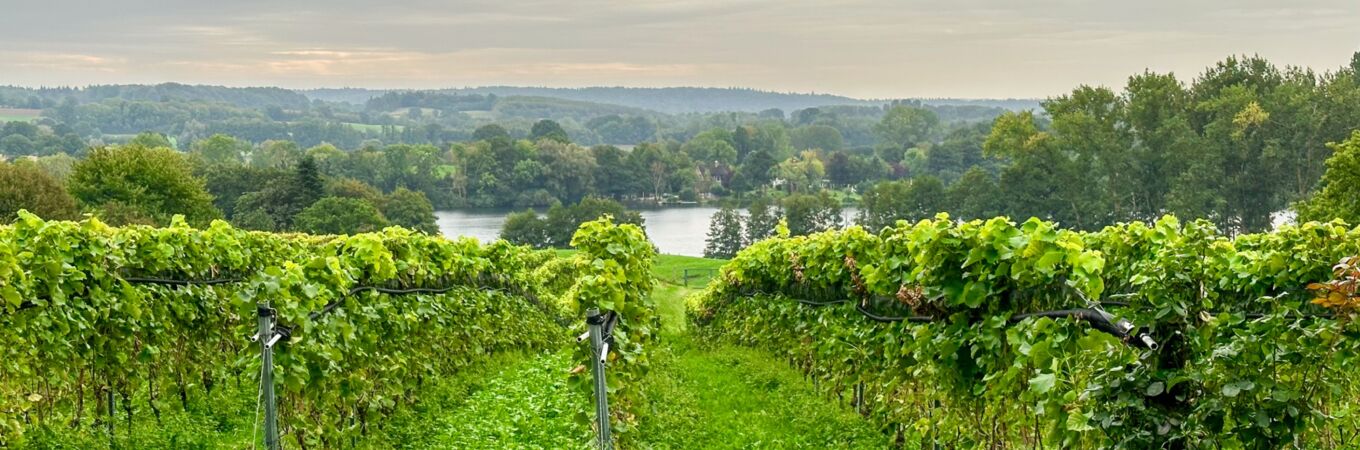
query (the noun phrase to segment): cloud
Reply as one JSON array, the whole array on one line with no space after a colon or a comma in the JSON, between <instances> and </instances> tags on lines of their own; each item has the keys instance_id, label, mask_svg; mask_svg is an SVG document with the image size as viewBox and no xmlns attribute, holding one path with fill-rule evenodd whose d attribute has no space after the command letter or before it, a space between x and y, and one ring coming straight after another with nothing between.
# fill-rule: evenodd
<instances>
[{"instance_id":1,"label":"cloud","mask_svg":"<svg viewBox=\"0 0 1360 450\"><path fill-rule=\"evenodd\" d=\"M8 66L23 69L62 70L100 71L108 72L116 70L127 62L124 58L95 56L95 55L72 53L18 52L0 52L1 67Z\"/></svg>"},{"instance_id":2,"label":"cloud","mask_svg":"<svg viewBox=\"0 0 1360 450\"><path fill-rule=\"evenodd\" d=\"M399 2L356 0L229 1L157 0L82 3L56 0L10 4L0 16L0 42L13 49L0 58L0 84L68 84L169 81L240 85L434 87L476 84L748 86L767 89L830 92L869 97L928 96L1041 96L1055 94L1081 83L1120 85L1128 75L1147 68L1190 75L1232 53L1259 53L1281 63L1331 69L1347 61L1360 39L1360 11L1351 0L1298 0L1285 4L1268 0L1149 0L1138 2L1063 0L713 0L646 1L626 0L410 0Z\"/></svg>"}]
</instances>

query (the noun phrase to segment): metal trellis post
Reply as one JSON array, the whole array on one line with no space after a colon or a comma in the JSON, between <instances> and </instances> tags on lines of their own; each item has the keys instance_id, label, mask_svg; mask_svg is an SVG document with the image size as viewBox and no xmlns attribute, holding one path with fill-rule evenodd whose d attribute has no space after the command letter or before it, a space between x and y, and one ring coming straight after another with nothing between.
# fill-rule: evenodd
<instances>
[{"instance_id":1,"label":"metal trellis post","mask_svg":"<svg viewBox=\"0 0 1360 450\"><path fill-rule=\"evenodd\" d=\"M607 388L604 370L604 364L608 354L608 349L602 328L606 318L597 308L591 308L587 312L588 333L591 341L593 374L596 400L596 417L598 429L598 443L601 450L612 450L612 445L610 429L610 420L607 396Z\"/></svg>"},{"instance_id":2,"label":"metal trellis post","mask_svg":"<svg viewBox=\"0 0 1360 450\"><path fill-rule=\"evenodd\" d=\"M277 415L272 363L272 348L281 336L276 335L274 326L275 312L266 301L265 303L257 307L258 323L258 333L255 338L260 342L261 356L261 400L264 404L265 416L264 427L266 448L270 450L280 450L277 422Z\"/></svg>"}]
</instances>

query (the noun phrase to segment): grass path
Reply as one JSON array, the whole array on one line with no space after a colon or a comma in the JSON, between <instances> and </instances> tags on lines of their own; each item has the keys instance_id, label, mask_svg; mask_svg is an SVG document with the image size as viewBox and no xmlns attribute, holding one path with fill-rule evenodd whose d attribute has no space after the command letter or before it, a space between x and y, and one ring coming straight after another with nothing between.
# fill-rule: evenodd
<instances>
[{"instance_id":1,"label":"grass path","mask_svg":"<svg viewBox=\"0 0 1360 450\"><path fill-rule=\"evenodd\" d=\"M462 400L461 406L422 424L433 430L429 435L408 443L410 448L492 449L514 448L519 449L562 449L583 447L591 437L589 427L573 419L580 402L579 394L568 387L565 376L572 363L569 349L559 352L528 357L497 372L487 374L485 384Z\"/></svg>"},{"instance_id":2,"label":"grass path","mask_svg":"<svg viewBox=\"0 0 1360 450\"><path fill-rule=\"evenodd\" d=\"M624 438L622 449L759 449L888 448L887 438L849 409L818 394L800 373L765 352L727 345L697 345L686 331L685 298L701 289L708 279L690 280L690 287L683 286L683 269L717 269L724 261L662 255L654 268L658 283L653 293L664 326L651 372L646 376L636 429ZM412 422L398 426L392 436L406 448L515 449L587 448L592 437L590 427L574 421L572 415L591 406L581 403L581 396L566 384L565 373L574 365L568 348L555 353L525 355L478 374L472 374L453 386L412 416Z\"/></svg>"},{"instance_id":3,"label":"grass path","mask_svg":"<svg viewBox=\"0 0 1360 450\"><path fill-rule=\"evenodd\" d=\"M727 345L697 345L686 331L685 298L701 289L707 279L683 287L673 275L683 268L716 270L724 261L662 255L656 265L658 283L653 293L663 324L663 341L657 364L647 378L644 393L647 399L641 411L636 443L638 447L662 449L775 448L856 448L877 449L889 447L886 436L872 428L851 410L818 394L799 372L765 352Z\"/></svg>"}]
</instances>

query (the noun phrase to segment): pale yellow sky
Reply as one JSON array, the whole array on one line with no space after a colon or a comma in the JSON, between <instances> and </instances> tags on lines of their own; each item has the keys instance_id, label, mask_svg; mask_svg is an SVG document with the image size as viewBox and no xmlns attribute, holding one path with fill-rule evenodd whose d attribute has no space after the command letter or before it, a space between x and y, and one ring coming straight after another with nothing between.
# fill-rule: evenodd
<instances>
[{"instance_id":1,"label":"pale yellow sky","mask_svg":"<svg viewBox=\"0 0 1360 450\"><path fill-rule=\"evenodd\" d=\"M1360 47L1360 3L1353 0L1194 0L1096 1L1074 0L820 0L691 0L663 2L639 0L427 1L294 0L122 1L0 0L0 84L45 85L176 82L233 85L275 85L294 88L326 87L431 88L486 85L579 86L707 86L832 93L865 98L912 97L1043 97L1060 94L1079 84L1121 85L1129 75L1144 70L1173 71L1185 81L1229 54L1259 54L1279 64L1308 66L1321 71L1342 67Z\"/></svg>"}]
</instances>

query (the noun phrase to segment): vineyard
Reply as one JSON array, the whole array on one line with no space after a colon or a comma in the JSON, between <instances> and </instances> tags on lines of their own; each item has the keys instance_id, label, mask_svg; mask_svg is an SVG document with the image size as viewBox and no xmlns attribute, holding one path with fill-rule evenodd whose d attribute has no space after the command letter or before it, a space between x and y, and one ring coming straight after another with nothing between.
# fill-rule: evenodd
<instances>
[{"instance_id":1,"label":"vineyard","mask_svg":"<svg viewBox=\"0 0 1360 450\"><path fill-rule=\"evenodd\" d=\"M416 402L423 384L450 376L496 354L569 346L570 305L616 308L631 320L629 305L650 282L645 272L651 250L636 227L616 226L604 219L586 225L574 241L583 249L572 259L499 242L482 246L472 239L450 241L397 228L343 238L246 232L218 222L201 231L178 222L168 228L109 227L94 219L78 222L45 222L25 212L17 223L0 229L0 281L0 445L39 444L68 427L103 430L107 442L78 442L74 445L129 445L135 419L162 421L162 416L228 400L220 392L229 389L255 402L262 372L257 343L252 342L257 316L268 310L280 324L272 367L278 392L279 425L291 448L347 448L383 426L383 418ZM616 355L631 360L614 368L626 380L634 358L641 362L646 320L638 319L621 338Z\"/></svg>"},{"instance_id":2,"label":"vineyard","mask_svg":"<svg viewBox=\"0 0 1360 450\"><path fill-rule=\"evenodd\" d=\"M589 310L605 312L610 423L621 448L745 447L753 443L796 448L1347 448L1360 438L1359 392L1346 378L1360 366L1355 323L1360 231L1338 223L1291 225L1269 233L1224 236L1206 222L1133 223L1079 233L1037 219L958 222L945 216L871 233L857 227L792 238L785 230L738 253L705 288L690 288L691 273L711 274L721 261L658 257L639 227L597 220L578 229L571 252L537 251L507 244L445 239L397 228L345 237L246 232L219 222L198 230L178 221L168 228L110 227L96 220L47 222L26 213L0 236L0 447L251 447L261 442L263 367L256 319L268 313L279 325L270 365L284 448L425 447L493 448L510 441L537 448L590 445L593 349L577 342Z\"/></svg>"},{"instance_id":3,"label":"vineyard","mask_svg":"<svg viewBox=\"0 0 1360 450\"><path fill-rule=\"evenodd\" d=\"M1324 283L1350 269L1332 265L1360 251L1360 231L1337 223L1288 226L1270 233L1223 236L1205 222L1181 223L1169 217L1154 224L1131 223L1089 233L1067 231L1035 218L1018 225L1003 218L960 223L943 216L911 225L903 222L876 235L858 228L762 241L741 252L723 271L722 278L691 302L692 320L703 335L781 354L826 390L846 400L905 447L940 445L946 448L1054 447L1069 448L1341 448L1355 444L1360 424L1353 415L1360 406L1360 392L1348 379L1360 363L1353 314L1355 280Z\"/></svg>"}]
</instances>

